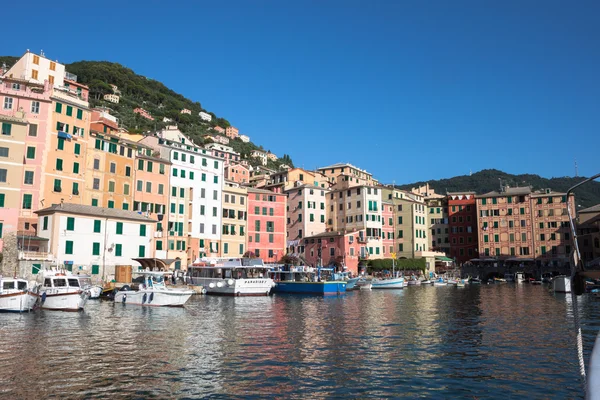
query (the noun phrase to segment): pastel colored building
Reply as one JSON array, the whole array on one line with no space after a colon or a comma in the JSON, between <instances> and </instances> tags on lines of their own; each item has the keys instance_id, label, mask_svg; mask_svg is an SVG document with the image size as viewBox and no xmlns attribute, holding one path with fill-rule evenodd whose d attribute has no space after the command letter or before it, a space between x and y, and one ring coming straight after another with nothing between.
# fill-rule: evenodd
<instances>
[{"instance_id":1,"label":"pastel colored building","mask_svg":"<svg viewBox=\"0 0 600 400\"><path fill-rule=\"evenodd\" d=\"M34 233L38 218L32 213L40 208L43 179L43 160L46 149L47 132L49 127L50 109L51 102L50 98L51 90L49 84L41 85L27 81L3 76L0 86L0 246L2 250L2 236L4 232L15 231Z\"/></svg>"},{"instance_id":2,"label":"pastel colored building","mask_svg":"<svg viewBox=\"0 0 600 400\"><path fill-rule=\"evenodd\" d=\"M224 134L225 134L226 130L219 126L216 126L212 128L214 130L219 133Z\"/></svg>"},{"instance_id":3,"label":"pastel colored building","mask_svg":"<svg viewBox=\"0 0 600 400\"><path fill-rule=\"evenodd\" d=\"M67 73L63 64L46 58L44 54L34 54L28 50L6 73L6 77L24 80L34 84L44 85L46 81L54 88L64 88L64 81L66 74L72 80L76 80L76 76Z\"/></svg>"},{"instance_id":4,"label":"pastel colored building","mask_svg":"<svg viewBox=\"0 0 600 400\"><path fill-rule=\"evenodd\" d=\"M191 110L187 109L183 108L185 109L182 109L180 113L183 114L191 115Z\"/></svg>"},{"instance_id":5,"label":"pastel colored building","mask_svg":"<svg viewBox=\"0 0 600 400\"><path fill-rule=\"evenodd\" d=\"M221 245L221 256L226 257L242 257L246 251L247 229L247 217L248 195L247 188L241 186L235 182L225 181L223 188L223 211Z\"/></svg>"},{"instance_id":6,"label":"pastel colored building","mask_svg":"<svg viewBox=\"0 0 600 400\"><path fill-rule=\"evenodd\" d=\"M77 87L79 89L66 91L61 89L54 89L51 96L52 102L51 110L52 114L52 121L47 142L47 151L45 159L45 168L43 190L43 197L44 205L66 202L76 204L83 204L83 188L85 184L85 176L88 142L90 131L90 109L87 101L88 93L88 88L75 82L66 80L63 83L71 88Z\"/></svg>"},{"instance_id":7,"label":"pastel colored building","mask_svg":"<svg viewBox=\"0 0 600 400\"><path fill-rule=\"evenodd\" d=\"M392 202L387 201L383 200L382 203L382 238L383 258L392 258L392 253L395 253L394 244L395 231L394 226L394 207Z\"/></svg>"},{"instance_id":8,"label":"pastel colored building","mask_svg":"<svg viewBox=\"0 0 600 400\"><path fill-rule=\"evenodd\" d=\"M286 253L286 211L287 197L283 194L252 188L248 188L248 217L247 221L248 233L247 249L257 257L261 258L266 262L278 262Z\"/></svg>"},{"instance_id":9,"label":"pastel colored building","mask_svg":"<svg viewBox=\"0 0 600 400\"><path fill-rule=\"evenodd\" d=\"M239 130L236 128L232 126L228 126L230 127L226 127L225 131L225 135L231 139L234 139L239 136Z\"/></svg>"},{"instance_id":10,"label":"pastel colored building","mask_svg":"<svg viewBox=\"0 0 600 400\"><path fill-rule=\"evenodd\" d=\"M246 135L239 135L239 139L243 142L246 143L250 142L250 137Z\"/></svg>"},{"instance_id":11,"label":"pastel colored building","mask_svg":"<svg viewBox=\"0 0 600 400\"><path fill-rule=\"evenodd\" d=\"M287 168L282 171L274 172L270 174L270 179L266 186L270 190L281 193L295 187L301 186L305 184L311 185L316 187L327 188L331 186L328 178L320 173L307 170L300 168Z\"/></svg>"},{"instance_id":12,"label":"pastel colored building","mask_svg":"<svg viewBox=\"0 0 600 400\"><path fill-rule=\"evenodd\" d=\"M267 158L272 161L277 161L278 157L274 154L270 152L267 153Z\"/></svg>"},{"instance_id":13,"label":"pastel colored building","mask_svg":"<svg viewBox=\"0 0 600 400\"><path fill-rule=\"evenodd\" d=\"M327 228L326 220L327 216L326 204L329 193L329 189L322 188L315 186L306 184L292 188L286 191L287 199L287 252L296 255L304 255L304 243L303 238L325 232Z\"/></svg>"},{"instance_id":14,"label":"pastel colored building","mask_svg":"<svg viewBox=\"0 0 600 400\"><path fill-rule=\"evenodd\" d=\"M216 143L212 143L204 146L214 157L223 159L226 164L235 163L239 162L240 158L240 154L234 151L233 147L226 146L222 144Z\"/></svg>"},{"instance_id":15,"label":"pastel colored building","mask_svg":"<svg viewBox=\"0 0 600 400\"><path fill-rule=\"evenodd\" d=\"M351 164L347 163L339 163L327 166L318 168L317 171L327 177L333 183L339 175L344 175L354 179L361 185L373 186L377 184L377 182L370 173L364 170L358 168Z\"/></svg>"},{"instance_id":16,"label":"pastel colored building","mask_svg":"<svg viewBox=\"0 0 600 400\"><path fill-rule=\"evenodd\" d=\"M447 195L449 221L449 238L451 251L450 256L459 263L464 263L478 256L477 250L478 246L477 227L477 213L475 196L475 192L454 192Z\"/></svg>"},{"instance_id":17,"label":"pastel colored building","mask_svg":"<svg viewBox=\"0 0 600 400\"><path fill-rule=\"evenodd\" d=\"M595 218L600 215L600 204L599 204L583 209L579 210L577 215L578 217L578 221L581 225L591 219Z\"/></svg>"},{"instance_id":18,"label":"pastel colored building","mask_svg":"<svg viewBox=\"0 0 600 400\"><path fill-rule=\"evenodd\" d=\"M219 135L205 135L203 139L210 140L216 143L220 143L225 145L229 144L230 140L228 137Z\"/></svg>"},{"instance_id":19,"label":"pastel colored building","mask_svg":"<svg viewBox=\"0 0 600 400\"><path fill-rule=\"evenodd\" d=\"M148 119L149 120L154 120L154 119L147 111L142 108L138 108L140 107L133 109L133 112L138 114L144 118Z\"/></svg>"},{"instance_id":20,"label":"pastel colored building","mask_svg":"<svg viewBox=\"0 0 600 400\"><path fill-rule=\"evenodd\" d=\"M254 158L258 158L261 161L262 165L266 166L268 158L267 157L267 153L263 151L257 150L253 150L250 155L250 156Z\"/></svg>"},{"instance_id":21,"label":"pastel colored building","mask_svg":"<svg viewBox=\"0 0 600 400\"><path fill-rule=\"evenodd\" d=\"M358 267L361 256L361 250L364 246L360 243L362 238L359 232L326 232L311 236L303 239L304 253L304 257L310 266L316 267L320 265L326 266L331 265L342 265L355 276L358 274Z\"/></svg>"},{"instance_id":22,"label":"pastel colored building","mask_svg":"<svg viewBox=\"0 0 600 400\"><path fill-rule=\"evenodd\" d=\"M199 114L200 118L204 121L208 121L208 122L212 121L212 116L209 114L205 112L201 111Z\"/></svg>"},{"instance_id":23,"label":"pastel colored building","mask_svg":"<svg viewBox=\"0 0 600 400\"><path fill-rule=\"evenodd\" d=\"M103 99L112 103L118 104L120 100L120 96L115 94L105 94L103 97Z\"/></svg>"},{"instance_id":24,"label":"pastel colored building","mask_svg":"<svg viewBox=\"0 0 600 400\"><path fill-rule=\"evenodd\" d=\"M248 184L250 177L250 172L248 168L241 164L229 164L224 167L224 175L225 179L234 182L241 184Z\"/></svg>"},{"instance_id":25,"label":"pastel colored building","mask_svg":"<svg viewBox=\"0 0 600 400\"><path fill-rule=\"evenodd\" d=\"M154 256L152 250L155 220L140 214L130 211L64 203L52 205L35 212L38 216L38 224L37 237L48 240L46 251L53 255L53 265L59 264L74 272L91 274L96 280L109 281L114 278L116 265L136 265L135 258L145 258ZM36 270L33 266L20 272L26 276L31 276ZM38 269L51 263L40 263Z\"/></svg>"}]
</instances>

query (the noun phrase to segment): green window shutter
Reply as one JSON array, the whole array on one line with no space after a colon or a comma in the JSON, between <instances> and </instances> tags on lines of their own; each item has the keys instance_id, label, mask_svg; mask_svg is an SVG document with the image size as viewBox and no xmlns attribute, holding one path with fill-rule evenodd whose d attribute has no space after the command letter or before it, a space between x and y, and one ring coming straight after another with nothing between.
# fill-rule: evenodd
<instances>
[{"instance_id":1,"label":"green window shutter","mask_svg":"<svg viewBox=\"0 0 600 400\"><path fill-rule=\"evenodd\" d=\"M73 173L78 174L79 172L79 163L75 162L73 165Z\"/></svg>"},{"instance_id":2,"label":"green window shutter","mask_svg":"<svg viewBox=\"0 0 600 400\"><path fill-rule=\"evenodd\" d=\"M138 170L143 170L144 162L142 159L139 159L138 162Z\"/></svg>"},{"instance_id":3,"label":"green window shutter","mask_svg":"<svg viewBox=\"0 0 600 400\"><path fill-rule=\"evenodd\" d=\"M181 204L179 206L179 214L184 214L184 206L185 205Z\"/></svg>"},{"instance_id":4,"label":"green window shutter","mask_svg":"<svg viewBox=\"0 0 600 400\"><path fill-rule=\"evenodd\" d=\"M26 158L29 159L35 159L36 148L34 147L27 147L27 153Z\"/></svg>"},{"instance_id":5,"label":"green window shutter","mask_svg":"<svg viewBox=\"0 0 600 400\"><path fill-rule=\"evenodd\" d=\"M177 197L177 189L176 187L172 187L172 197Z\"/></svg>"},{"instance_id":6,"label":"green window shutter","mask_svg":"<svg viewBox=\"0 0 600 400\"><path fill-rule=\"evenodd\" d=\"M23 197L23 201L22 208L25 209L31 209L32 207L32 195L30 194L24 194Z\"/></svg>"},{"instance_id":7,"label":"green window shutter","mask_svg":"<svg viewBox=\"0 0 600 400\"><path fill-rule=\"evenodd\" d=\"M129 204L127 203L123 203L122 207L124 211L125 210L129 210Z\"/></svg>"},{"instance_id":8,"label":"green window shutter","mask_svg":"<svg viewBox=\"0 0 600 400\"><path fill-rule=\"evenodd\" d=\"M228 254L228 243L224 243L223 246L223 250L224 254Z\"/></svg>"},{"instance_id":9,"label":"green window shutter","mask_svg":"<svg viewBox=\"0 0 600 400\"><path fill-rule=\"evenodd\" d=\"M110 200L108 202L108 208L114 208L114 201Z\"/></svg>"},{"instance_id":10,"label":"green window shutter","mask_svg":"<svg viewBox=\"0 0 600 400\"><path fill-rule=\"evenodd\" d=\"M78 188L79 183L75 182L73 182L72 187L72 194L75 195L79 195L79 191Z\"/></svg>"},{"instance_id":11,"label":"green window shutter","mask_svg":"<svg viewBox=\"0 0 600 400\"><path fill-rule=\"evenodd\" d=\"M180 193L180 197L183 198L185 197L185 188L180 188L179 193Z\"/></svg>"},{"instance_id":12,"label":"green window shutter","mask_svg":"<svg viewBox=\"0 0 600 400\"><path fill-rule=\"evenodd\" d=\"M171 203L170 206L170 212L174 214L176 211L176 205L175 203Z\"/></svg>"},{"instance_id":13,"label":"green window shutter","mask_svg":"<svg viewBox=\"0 0 600 400\"><path fill-rule=\"evenodd\" d=\"M32 274L36 275L37 274L38 274L41 268L41 264L32 264Z\"/></svg>"},{"instance_id":14,"label":"green window shutter","mask_svg":"<svg viewBox=\"0 0 600 400\"><path fill-rule=\"evenodd\" d=\"M115 247L115 256L122 256L122 244L116 244Z\"/></svg>"},{"instance_id":15,"label":"green window shutter","mask_svg":"<svg viewBox=\"0 0 600 400\"><path fill-rule=\"evenodd\" d=\"M91 204L92 206L97 207L98 205L98 199L92 199Z\"/></svg>"},{"instance_id":16,"label":"green window shutter","mask_svg":"<svg viewBox=\"0 0 600 400\"><path fill-rule=\"evenodd\" d=\"M93 243L93 248L92 255L96 256L99 255L100 255L100 243L96 242Z\"/></svg>"},{"instance_id":17,"label":"green window shutter","mask_svg":"<svg viewBox=\"0 0 600 400\"><path fill-rule=\"evenodd\" d=\"M163 250L163 242L161 240L157 240L155 245L155 249L158 250Z\"/></svg>"},{"instance_id":18,"label":"green window shutter","mask_svg":"<svg viewBox=\"0 0 600 400\"><path fill-rule=\"evenodd\" d=\"M147 161L147 172L153 172L153 163L151 161Z\"/></svg>"},{"instance_id":19,"label":"green window shutter","mask_svg":"<svg viewBox=\"0 0 600 400\"><path fill-rule=\"evenodd\" d=\"M5 201L5 195L4 193L0 193L0 208L4 207Z\"/></svg>"},{"instance_id":20,"label":"green window shutter","mask_svg":"<svg viewBox=\"0 0 600 400\"><path fill-rule=\"evenodd\" d=\"M101 231L101 220L94 220L94 228L93 232L96 233L100 233Z\"/></svg>"},{"instance_id":21,"label":"green window shutter","mask_svg":"<svg viewBox=\"0 0 600 400\"><path fill-rule=\"evenodd\" d=\"M194 180L194 173L195 172L191 171L190 170L189 175L190 180Z\"/></svg>"},{"instance_id":22,"label":"green window shutter","mask_svg":"<svg viewBox=\"0 0 600 400\"><path fill-rule=\"evenodd\" d=\"M77 111L77 119L82 120L83 118L83 110L79 109Z\"/></svg>"},{"instance_id":23,"label":"green window shutter","mask_svg":"<svg viewBox=\"0 0 600 400\"><path fill-rule=\"evenodd\" d=\"M201 179L203 182L206 181L206 175L207 174L203 173L202 172Z\"/></svg>"},{"instance_id":24,"label":"green window shutter","mask_svg":"<svg viewBox=\"0 0 600 400\"><path fill-rule=\"evenodd\" d=\"M73 255L73 241L66 241L65 248L65 254Z\"/></svg>"},{"instance_id":25,"label":"green window shutter","mask_svg":"<svg viewBox=\"0 0 600 400\"><path fill-rule=\"evenodd\" d=\"M73 108L72 106L68 105L66 107L66 115L68 116L72 116Z\"/></svg>"},{"instance_id":26,"label":"green window shutter","mask_svg":"<svg viewBox=\"0 0 600 400\"><path fill-rule=\"evenodd\" d=\"M3 122L2 125L2 129L1 131L2 135L11 135L12 125L12 124Z\"/></svg>"},{"instance_id":27,"label":"green window shutter","mask_svg":"<svg viewBox=\"0 0 600 400\"><path fill-rule=\"evenodd\" d=\"M142 224L140 226L140 236L146 236L146 225Z\"/></svg>"},{"instance_id":28,"label":"green window shutter","mask_svg":"<svg viewBox=\"0 0 600 400\"><path fill-rule=\"evenodd\" d=\"M81 148L80 144L76 143L74 146L74 154L79 155L80 155L81 149Z\"/></svg>"},{"instance_id":29,"label":"green window shutter","mask_svg":"<svg viewBox=\"0 0 600 400\"><path fill-rule=\"evenodd\" d=\"M62 171L63 161L62 159L58 159L57 158L55 167L57 171Z\"/></svg>"},{"instance_id":30,"label":"green window shutter","mask_svg":"<svg viewBox=\"0 0 600 400\"><path fill-rule=\"evenodd\" d=\"M116 225L116 234L121 235L123 234L123 223L121 222L117 222Z\"/></svg>"},{"instance_id":31,"label":"green window shutter","mask_svg":"<svg viewBox=\"0 0 600 400\"><path fill-rule=\"evenodd\" d=\"M178 175L178 170L175 168L173 168L172 171L172 175L173 177L177 177Z\"/></svg>"},{"instance_id":32,"label":"green window shutter","mask_svg":"<svg viewBox=\"0 0 600 400\"><path fill-rule=\"evenodd\" d=\"M100 139L96 139L95 142L95 149L102 150L102 141Z\"/></svg>"},{"instance_id":33,"label":"green window shutter","mask_svg":"<svg viewBox=\"0 0 600 400\"><path fill-rule=\"evenodd\" d=\"M218 176L215 175L214 178L214 183L217 184L218 184Z\"/></svg>"},{"instance_id":34,"label":"green window shutter","mask_svg":"<svg viewBox=\"0 0 600 400\"><path fill-rule=\"evenodd\" d=\"M144 245L140 245L139 248L138 257L145 257L145 247Z\"/></svg>"},{"instance_id":35,"label":"green window shutter","mask_svg":"<svg viewBox=\"0 0 600 400\"><path fill-rule=\"evenodd\" d=\"M58 138L58 150L64 150L64 144L65 140L62 138Z\"/></svg>"},{"instance_id":36,"label":"green window shutter","mask_svg":"<svg viewBox=\"0 0 600 400\"><path fill-rule=\"evenodd\" d=\"M75 218L72 217L68 217L67 220L67 230L70 231L74 231L75 222Z\"/></svg>"},{"instance_id":37,"label":"green window shutter","mask_svg":"<svg viewBox=\"0 0 600 400\"><path fill-rule=\"evenodd\" d=\"M62 114L62 103L57 102L55 106L55 112L60 114L61 112Z\"/></svg>"},{"instance_id":38,"label":"green window shutter","mask_svg":"<svg viewBox=\"0 0 600 400\"><path fill-rule=\"evenodd\" d=\"M55 179L54 182L54 191L56 192L60 192L62 189L61 184L61 180L59 179Z\"/></svg>"},{"instance_id":39,"label":"green window shutter","mask_svg":"<svg viewBox=\"0 0 600 400\"><path fill-rule=\"evenodd\" d=\"M92 265L92 274L94 275L98 275L99 273L99 265Z\"/></svg>"}]
</instances>

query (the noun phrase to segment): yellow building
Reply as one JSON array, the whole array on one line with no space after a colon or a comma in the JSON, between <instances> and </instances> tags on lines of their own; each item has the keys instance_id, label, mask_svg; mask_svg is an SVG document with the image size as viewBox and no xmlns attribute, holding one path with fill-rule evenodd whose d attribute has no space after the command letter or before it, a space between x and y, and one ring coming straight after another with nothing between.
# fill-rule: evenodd
<instances>
[{"instance_id":1,"label":"yellow building","mask_svg":"<svg viewBox=\"0 0 600 400\"><path fill-rule=\"evenodd\" d=\"M225 181L223 189L222 205L223 211L221 244L220 247L222 257L242 257L246 250L247 214L247 203L248 199L247 188L243 187L236 183L228 181Z\"/></svg>"}]
</instances>

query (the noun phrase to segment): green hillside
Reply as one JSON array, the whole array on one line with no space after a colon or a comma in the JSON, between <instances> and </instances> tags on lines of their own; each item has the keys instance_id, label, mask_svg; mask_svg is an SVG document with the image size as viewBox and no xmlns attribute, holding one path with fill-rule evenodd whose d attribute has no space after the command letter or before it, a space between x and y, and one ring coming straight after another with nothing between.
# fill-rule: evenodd
<instances>
[{"instance_id":1,"label":"green hillside","mask_svg":"<svg viewBox=\"0 0 600 400\"><path fill-rule=\"evenodd\" d=\"M501 181L503 185L508 185L512 187L521 186L532 186L533 190L548 188L560 192L565 192L571 187L585 179L582 177L563 177L547 179L533 174L512 175L495 169L486 169L470 175L459 176L451 178L424 182L418 182L397 186L403 189L408 189L428 183L438 193L444 194L448 192L465 191L474 191L479 194L481 194L495 190L499 191ZM600 182L593 181L579 188L575 191L576 199L576 204L580 205L584 208L600 203Z\"/></svg>"}]
</instances>

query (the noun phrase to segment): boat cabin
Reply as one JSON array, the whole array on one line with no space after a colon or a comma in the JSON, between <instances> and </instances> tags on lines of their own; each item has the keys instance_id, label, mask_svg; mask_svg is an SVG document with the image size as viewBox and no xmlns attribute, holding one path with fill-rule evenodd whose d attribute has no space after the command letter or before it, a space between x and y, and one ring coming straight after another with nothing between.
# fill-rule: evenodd
<instances>
[{"instance_id":1,"label":"boat cabin","mask_svg":"<svg viewBox=\"0 0 600 400\"><path fill-rule=\"evenodd\" d=\"M6 293L25 291L28 289L28 283L26 280L22 279L6 278L1 279L1 292Z\"/></svg>"},{"instance_id":2,"label":"boat cabin","mask_svg":"<svg viewBox=\"0 0 600 400\"><path fill-rule=\"evenodd\" d=\"M44 278L44 282L43 286L48 288L52 287L56 288L69 287L77 287L77 288L81 287L80 283L78 278L73 276L63 276L57 275L59 276L48 277Z\"/></svg>"}]
</instances>

